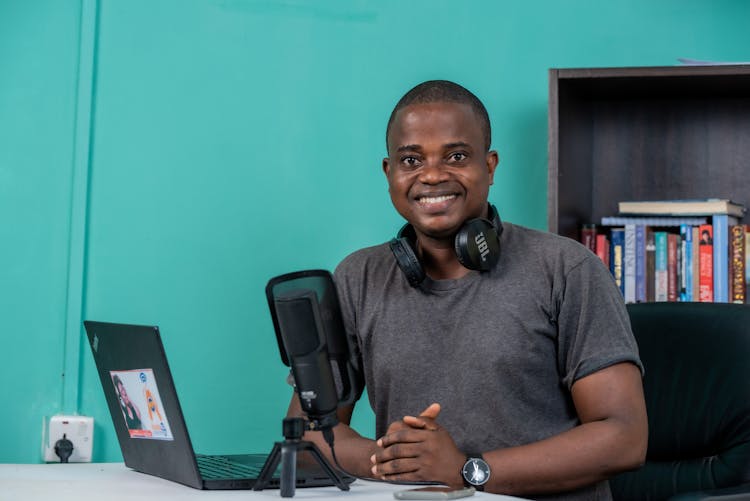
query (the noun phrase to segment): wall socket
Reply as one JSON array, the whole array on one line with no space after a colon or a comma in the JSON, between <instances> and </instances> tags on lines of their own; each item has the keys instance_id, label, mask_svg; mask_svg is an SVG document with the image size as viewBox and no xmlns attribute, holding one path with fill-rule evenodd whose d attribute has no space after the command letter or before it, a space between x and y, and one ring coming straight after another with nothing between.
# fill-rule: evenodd
<instances>
[{"instance_id":1,"label":"wall socket","mask_svg":"<svg viewBox=\"0 0 750 501\"><path fill-rule=\"evenodd\" d=\"M55 443L64 436L73 443L73 450L67 462L91 462L93 446L94 417L71 415L56 415L49 418L43 418L42 441L42 457L45 462L60 462L60 458L55 451Z\"/></svg>"}]
</instances>

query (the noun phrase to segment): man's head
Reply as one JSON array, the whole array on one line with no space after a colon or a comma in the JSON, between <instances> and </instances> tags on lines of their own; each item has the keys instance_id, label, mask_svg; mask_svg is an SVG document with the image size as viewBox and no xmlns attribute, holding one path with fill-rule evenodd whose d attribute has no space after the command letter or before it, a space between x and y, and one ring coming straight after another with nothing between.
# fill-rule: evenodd
<instances>
[{"instance_id":1,"label":"man's head","mask_svg":"<svg viewBox=\"0 0 750 501\"><path fill-rule=\"evenodd\" d=\"M389 122L387 134L388 157L383 160L383 169L388 179L390 195L395 208L415 229L418 239L426 238L448 242L467 219L486 216L488 193L498 161L497 152L488 150L490 138L489 121L485 108L474 95L462 87L450 82L436 81L421 84L410 91L397 104Z\"/></svg>"},{"instance_id":2,"label":"man's head","mask_svg":"<svg viewBox=\"0 0 750 501\"><path fill-rule=\"evenodd\" d=\"M406 93L395 106L388 121L386 133L386 147L388 142L392 124L398 111L407 106L414 104L420 104L440 102L449 102L469 105L473 109L483 131L485 150L489 150L491 143L491 127L488 113L484 105L475 95L465 88L453 82L445 80L431 80L419 84Z\"/></svg>"}]
</instances>

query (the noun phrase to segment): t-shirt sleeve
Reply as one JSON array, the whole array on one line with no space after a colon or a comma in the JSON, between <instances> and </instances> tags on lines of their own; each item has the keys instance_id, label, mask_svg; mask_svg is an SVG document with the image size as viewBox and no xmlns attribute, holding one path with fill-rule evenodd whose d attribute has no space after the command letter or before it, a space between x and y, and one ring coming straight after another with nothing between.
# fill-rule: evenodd
<instances>
[{"instance_id":1,"label":"t-shirt sleeve","mask_svg":"<svg viewBox=\"0 0 750 501\"><path fill-rule=\"evenodd\" d=\"M610 273L598 257L592 254L584 259L565 274L563 285L557 293L558 311L558 363L563 382L568 389L579 379L612 365L623 362L634 363L643 374L643 367L638 354L638 348L631 329L630 322L623 298Z\"/></svg>"},{"instance_id":2,"label":"t-shirt sleeve","mask_svg":"<svg viewBox=\"0 0 750 501\"><path fill-rule=\"evenodd\" d=\"M358 290L355 286L355 282L352 275L351 256L338 265L334 273L334 282L336 286L342 317L343 326L347 336L348 345L350 352L350 360L354 369L356 381L352 382L357 385L358 391L355 400L359 399L364 389L364 373L362 359L362 355L357 334L356 319L356 303L358 300Z\"/></svg>"}]
</instances>

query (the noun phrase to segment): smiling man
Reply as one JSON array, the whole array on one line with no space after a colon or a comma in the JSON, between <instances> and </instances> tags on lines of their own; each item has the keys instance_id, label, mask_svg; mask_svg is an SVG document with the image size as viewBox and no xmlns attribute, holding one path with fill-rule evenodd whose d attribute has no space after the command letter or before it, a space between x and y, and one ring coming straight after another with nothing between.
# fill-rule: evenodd
<instances>
[{"instance_id":1,"label":"smiling man","mask_svg":"<svg viewBox=\"0 0 750 501\"><path fill-rule=\"evenodd\" d=\"M487 199L499 158L491 149L490 121L484 106L469 90L449 81L428 81L409 91L394 108L386 133L388 155L382 163L393 205L408 223L391 242L352 253L338 266L335 274L344 319L376 418L376 440L365 439L349 426L353 406L339 409L340 424L334 429L336 453L340 465L356 475L394 481L435 481L454 486L472 485L481 490L548 499L611 499L607 478L616 473L638 467L644 459L647 440L647 422L641 382L642 369L621 294L601 260L577 242L502 221ZM330 450L315 431L305 435L330 456ZM289 415L301 415L299 402L293 397Z\"/></svg>"}]
</instances>

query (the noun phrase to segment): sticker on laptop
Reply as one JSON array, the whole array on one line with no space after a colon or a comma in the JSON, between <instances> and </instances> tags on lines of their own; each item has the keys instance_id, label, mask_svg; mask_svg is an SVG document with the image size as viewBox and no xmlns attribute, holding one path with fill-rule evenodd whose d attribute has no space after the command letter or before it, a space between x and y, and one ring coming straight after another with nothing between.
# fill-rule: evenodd
<instances>
[{"instance_id":1,"label":"sticker on laptop","mask_svg":"<svg viewBox=\"0 0 750 501\"><path fill-rule=\"evenodd\" d=\"M112 380L130 437L137 438L168 440L174 440L159 394L155 378L152 369L138 369L126 371L110 371Z\"/></svg>"}]
</instances>

